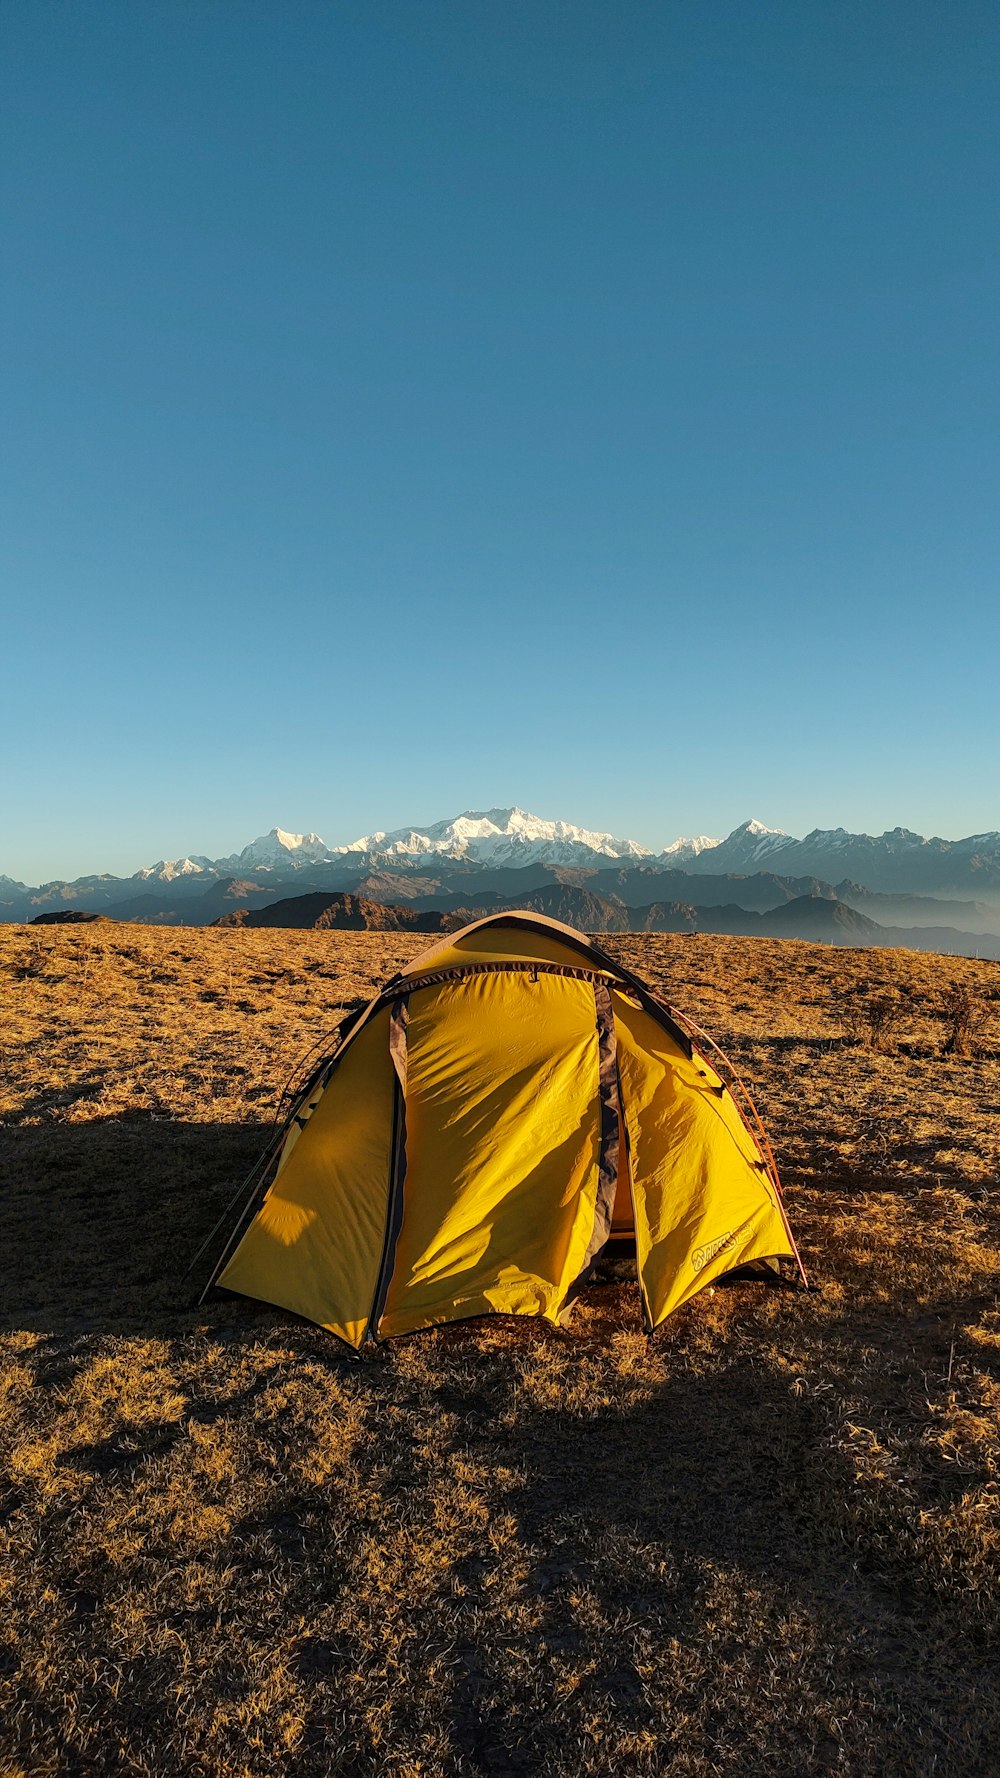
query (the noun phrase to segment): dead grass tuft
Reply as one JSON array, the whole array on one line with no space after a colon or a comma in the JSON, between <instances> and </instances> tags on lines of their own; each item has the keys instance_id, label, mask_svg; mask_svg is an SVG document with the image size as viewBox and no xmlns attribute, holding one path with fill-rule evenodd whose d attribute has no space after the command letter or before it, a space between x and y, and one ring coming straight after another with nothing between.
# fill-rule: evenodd
<instances>
[{"instance_id":1,"label":"dead grass tuft","mask_svg":"<svg viewBox=\"0 0 1000 1778\"><path fill-rule=\"evenodd\" d=\"M967 1059L976 1053L978 1041L987 1023L989 1012L987 1002L967 983L955 983L945 997L943 1009L947 1029L941 1055Z\"/></svg>"},{"instance_id":2,"label":"dead grass tuft","mask_svg":"<svg viewBox=\"0 0 1000 1778\"><path fill-rule=\"evenodd\" d=\"M425 942L408 936L87 928L0 929L2 1245L0 1389L0 1772L327 1778L481 1778L488 1774L605 1775L992 1778L999 1736L997 1555L1000 1551L1000 1130L998 966L970 960L707 937L624 936L608 944L728 1047L768 1121L805 1259L823 1289L810 1295L744 1282L706 1292L648 1341L626 1267L582 1297L568 1332L497 1319L414 1336L359 1362L323 1333L263 1305L220 1297L199 1311L180 1281L185 1264L261 1145L291 1063ZM891 1045L844 1042L842 1007L892 999ZM966 993L980 1003L975 1054L941 1053L941 1011Z\"/></svg>"},{"instance_id":3,"label":"dead grass tuft","mask_svg":"<svg viewBox=\"0 0 1000 1778\"><path fill-rule=\"evenodd\" d=\"M894 1048L894 1039L903 1018L905 1003L899 992L878 993L870 997L859 996L846 1001L840 1009L840 1019L846 1033L858 1042L866 1043L872 1050L888 1052Z\"/></svg>"}]
</instances>

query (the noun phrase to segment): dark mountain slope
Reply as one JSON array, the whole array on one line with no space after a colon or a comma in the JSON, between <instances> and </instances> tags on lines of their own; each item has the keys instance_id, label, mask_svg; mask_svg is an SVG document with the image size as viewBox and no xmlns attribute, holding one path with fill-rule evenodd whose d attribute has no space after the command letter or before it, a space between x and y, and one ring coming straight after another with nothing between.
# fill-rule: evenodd
<instances>
[{"instance_id":1,"label":"dark mountain slope","mask_svg":"<svg viewBox=\"0 0 1000 1778\"><path fill-rule=\"evenodd\" d=\"M584 932L622 932L632 929L631 912L624 904L596 894L582 887L559 884L552 884L523 895L508 899L499 905L511 909L521 909L542 914ZM493 907L482 907L482 912L494 911Z\"/></svg>"},{"instance_id":2,"label":"dark mountain slope","mask_svg":"<svg viewBox=\"0 0 1000 1778\"><path fill-rule=\"evenodd\" d=\"M449 930L460 923L455 917L437 912L423 912L393 904L388 905L343 893L331 896L327 891L287 898L257 910L239 908L222 916L212 924L223 927L323 929L384 931L405 930L417 932L436 933Z\"/></svg>"},{"instance_id":3,"label":"dark mountain slope","mask_svg":"<svg viewBox=\"0 0 1000 1778\"><path fill-rule=\"evenodd\" d=\"M878 943L883 930L876 922L843 902L803 895L783 906L760 914L757 930L769 936L813 939L833 943L860 945Z\"/></svg>"},{"instance_id":4,"label":"dark mountain slope","mask_svg":"<svg viewBox=\"0 0 1000 1778\"><path fill-rule=\"evenodd\" d=\"M29 923L33 925L54 925L87 924L108 920L108 915L76 909L67 909L60 911L48 912L37 915Z\"/></svg>"},{"instance_id":5,"label":"dark mountain slope","mask_svg":"<svg viewBox=\"0 0 1000 1778\"><path fill-rule=\"evenodd\" d=\"M679 868L665 869L641 865L597 871L588 876L587 887L596 894L624 901L628 907L639 908L661 902L668 903L679 902L702 908L736 906L759 912L783 905L803 896L821 896L833 899L836 893L831 884L815 877L785 877L764 869L754 874L694 872ZM556 873L567 882L583 876L563 869Z\"/></svg>"}]
</instances>

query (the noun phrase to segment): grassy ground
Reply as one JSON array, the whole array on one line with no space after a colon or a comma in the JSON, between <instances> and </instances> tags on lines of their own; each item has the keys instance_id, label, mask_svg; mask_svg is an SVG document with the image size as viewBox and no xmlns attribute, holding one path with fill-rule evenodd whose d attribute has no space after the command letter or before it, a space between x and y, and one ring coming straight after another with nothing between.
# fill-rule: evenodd
<instances>
[{"instance_id":1,"label":"grassy ground","mask_svg":"<svg viewBox=\"0 0 1000 1778\"><path fill-rule=\"evenodd\" d=\"M259 1146L286 1073L303 1050L426 941L398 935L1 928L0 1226L0 1773L423 1778L445 1775L742 1774L986 1778L1000 1766L997 1557L1000 1546L1000 965L706 936L618 938L611 947L731 1048L774 1135L791 1219L822 1291L808 1294L744 1283L705 1293L647 1341L627 1280L588 1293L567 1333L500 1319L413 1337L360 1362L319 1331L265 1306L222 1296L198 1310L179 1274ZM944 1001L957 982L987 999L976 1058L942 1058ZM901 1012L884 1054L858 1040L859 1008L890 990Z\"/></svg>"}]
</instances>

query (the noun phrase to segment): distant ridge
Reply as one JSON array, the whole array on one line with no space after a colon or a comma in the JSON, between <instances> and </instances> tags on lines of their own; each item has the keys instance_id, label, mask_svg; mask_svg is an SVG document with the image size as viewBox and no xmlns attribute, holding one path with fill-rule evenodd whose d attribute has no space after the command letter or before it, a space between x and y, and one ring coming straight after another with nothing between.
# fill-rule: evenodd
<instances>
[{"instance_id":1,"label":"distant ridge","mask_svg":"<svg viewBox=\"0 0 1000 1778\"><path fill-rule=\"evenodd\" d=\"M855 947L920 948L1000 958L1000 935L991 940L947 928L928 930L883 927L844 903L824 896L804 895L761 914L733 905L702 908L676 901L633 907L580 886L556 883L506 899L491 894L484 903L441 910L417 910L410 906L374 902L345 893L331 897L320 892L286 898L255 911L238 907L212 923L221 928L293 928L319 930L450 932L485 914L517 910L539 913L585 932L607 934L631 932L685 933L794 939Z\"/></svg>"},{"instance_id":2,"label":"distant ridge","mask_svg":"<svg viewBox=\"0 0 1000 1778\"><path fill-rule=\"evenodd\" d=\"M327 895L322 893L314 893L282 900L255 911L244 908L235 909L212 922L217 927L286 928L389 931L398 930L432 933L446 931L460 924L453 916L432 912L420 912L410 907L374 902L348 894Z\"/></svg>"}]
</instances>

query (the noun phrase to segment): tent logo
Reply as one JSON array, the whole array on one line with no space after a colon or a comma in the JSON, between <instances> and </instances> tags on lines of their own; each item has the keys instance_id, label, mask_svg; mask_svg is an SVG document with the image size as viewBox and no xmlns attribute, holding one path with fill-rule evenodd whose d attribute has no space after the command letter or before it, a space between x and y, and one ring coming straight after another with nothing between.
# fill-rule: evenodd
<instances>
[{"instance_id":1,"label":"tent logo","mask_svg":"<svg viewBox=\"0 0 1000 1778\"><path fill-rule=\"evenodd\" d=\"M739 1230L729 1232L706 1244L694 1250L692 1257L692 1265L695 1272L700 1272L708 1262L720 1252L735 1243Z\"/></svg>"}]
</instances>

